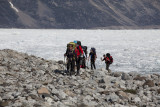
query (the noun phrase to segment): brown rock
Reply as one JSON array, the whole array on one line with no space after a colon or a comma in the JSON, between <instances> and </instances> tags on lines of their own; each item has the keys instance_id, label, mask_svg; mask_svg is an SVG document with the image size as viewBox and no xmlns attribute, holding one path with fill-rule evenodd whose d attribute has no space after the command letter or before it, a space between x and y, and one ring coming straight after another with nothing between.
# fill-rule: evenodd
<instances>
[{"instance_id":1,"label":"brown rock","mask_svg":"<svg viewBox=\"0 0 160 107\"><path fill-rule=\"evenodd\" d=\"M137 80L141 81L146 80L146 77L142 77L138 75L138 76L133 79L133 80Z\"/></svg>"},{"instance_id":2,"label":"brown rock","mask_svg":"<svg viewBox=\"0 0 160 107\"><path fill-rule=\"evenodd\" d=\"M128 96L125 92L121 91L116 91L118 92L115 92L120 98L125 99L129 99Z\"/></svg>"},{"instance_id":3,"label":"brown rock","mask_svg":"<svg viewBox=\"0 0 160 107\"><path fill-rule=\"evenodd\" d=\"M158 94L160 94L160 89L157 89Z\"/></svg>"},{"instance_id":4,"label":"brown rock","mask_svg":"<svg viewBox=\"0 0 160 107\"><path fill-rule=\"evenodd\" d=\"M41 89L38 89L38 94L50 94L50 93L47 88L43 87L39 88Z\"/></svg>"},{"instance_id":5,"label":"brown rock","mask_svg":"<svg viewBox=\"0 0 160 107\"><path fill-rule=\"evenodd\" d=\"M146 80L146 81L143 85L143 86L148 85L150 87L154 87L154 82L151 80Z\"/></svg>"},{"instance_id":6,"label":"brown rock","mask_svg":"<svg viewBox=\"0 0 160 107\"><path fill-rule=\"evenodd\" d=\"M63 91L69 96L74 97L76 95L74 93L68 90Z\"/></svg>"}]
</instances>

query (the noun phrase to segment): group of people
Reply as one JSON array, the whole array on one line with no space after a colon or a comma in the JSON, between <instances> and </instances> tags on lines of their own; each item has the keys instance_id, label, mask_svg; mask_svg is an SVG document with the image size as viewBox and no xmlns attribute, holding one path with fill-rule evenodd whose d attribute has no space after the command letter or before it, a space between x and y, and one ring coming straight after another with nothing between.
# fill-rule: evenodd
<instances>
[{"instance_id":1,"label":"group of people","mask_svg":"<svg viewBox=\"0 0 160 107\"><path fill-rule=\"evenodd\" d=\"M96 50L93 46L90 50L89 57L87 57L88 52L87 51L87 46L82 46L80 41L73 41L75 42L71 42L67 44L67 48L65 53L64 56L67 57L67 73L69 73L71 75L75 73L76 73L76 75L79 75L79 72L80 68L84 68L84 70L87 66L86 65L86 61L90 59L91 65L91 69L96 69L95 62L97 57L96 52ZM111 65L113 61L113 60L112 56L108 53L107 54L103 56L103 59L101 58L102 61L105 61L106 65L106 70L110 71L109 70L110 63ZM75 72L75 71L77 67L77 71Z\"/></svg>"}]
</instances>

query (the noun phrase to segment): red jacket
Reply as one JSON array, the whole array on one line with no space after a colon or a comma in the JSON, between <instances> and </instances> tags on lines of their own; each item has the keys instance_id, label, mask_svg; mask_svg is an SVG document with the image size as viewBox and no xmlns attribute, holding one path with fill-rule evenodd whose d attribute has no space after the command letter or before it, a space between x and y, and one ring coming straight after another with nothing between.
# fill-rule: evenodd
<instances>
[{"instance_id":1,"label":"red jacket","mask_svg":"<svg viewBox=\"0 0 160 107\"><path fill-rule=\"evenodd\" d=\"M83 54L83 51L81 46L79 46L75 48L75 53L76 53L78 57Z\"/></svg>"}]
</instances>

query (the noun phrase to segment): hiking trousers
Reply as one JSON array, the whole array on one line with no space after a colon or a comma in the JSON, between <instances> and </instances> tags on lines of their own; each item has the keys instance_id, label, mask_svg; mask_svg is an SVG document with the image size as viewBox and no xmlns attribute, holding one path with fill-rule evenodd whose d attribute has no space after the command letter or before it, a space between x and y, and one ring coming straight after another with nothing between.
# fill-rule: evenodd
<instances>
[{"instance_id":1,"label":"hiking trousers","mask_svg":"<svg viewBox=\"0 0 160 107\"><path fill-rule=\"evenodd\" d=\"M77 74L79 74L80 66L80 62L81 60L79 56L76 60L77 72Z\"/></svg>"},{"instance_id":2,"label":"hiking trousers","mask_svg":"<svg viewBox=\"0 0 160 107\"><path fill-rule=\"evenodd\" d=\"M95 62L94 60L91 60L91 67L92 71L94 66L94 69L96 69Z\"/></svg>"},{"instance_id":3,"label":"hiking trousers","mask_svg":"<svg viewBox=\"0 0 160 107\"><path fill-rule=\"evenodd\" d=\"M75 65L75 61L71 59L68 59L67 67L67 71L75 72L74 71Z\"/></svg>"},{"instance_id":4,"label":"hiking trousers","mask_svg":"<svg viewBox=\"0 0 160 107\"><path fill-rule=\"evenodd\" d=\"M110 64L107 64L106 62L106 70L110 70L109 69Z\"/></svg>"}]
</instances>

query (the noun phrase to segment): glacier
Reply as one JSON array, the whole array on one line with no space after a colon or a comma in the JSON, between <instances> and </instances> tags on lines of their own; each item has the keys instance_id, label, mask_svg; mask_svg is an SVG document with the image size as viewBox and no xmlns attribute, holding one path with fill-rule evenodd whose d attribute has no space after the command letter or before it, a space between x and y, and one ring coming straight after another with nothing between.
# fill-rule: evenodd
<instances>
[{"instance_id":1,"label":"glacier","mask_svg":"<svg viewBox=\"0 0 160 107\"><path fill-rule=\"evenodd\" d=\"M114 72L129 72L152 73L160 73L160 30L105 30L101 29L97 30L88 30L82 29L76 30L72 29L68 30L60 29L0 29L0 49L11 49L16 50L20 52L24 52L31 55L35 55L46 59L53 60L64 60L64 54L66 50L66 45L70 42L76 40L80 40L82 43L82 45L88 46L88 54L91 47L96 47L97 56L96 65L98 69L105 68L105 63L100 60L103 54L110 53L114 59L114 63L109 68ZM91 62L87 62L89 66Z\"/></svg>"}]
</instances>

